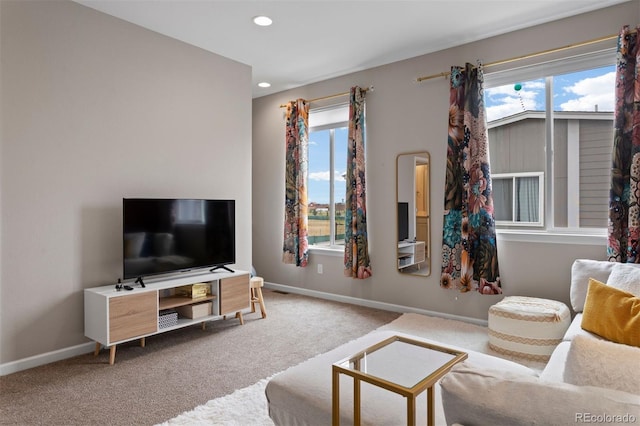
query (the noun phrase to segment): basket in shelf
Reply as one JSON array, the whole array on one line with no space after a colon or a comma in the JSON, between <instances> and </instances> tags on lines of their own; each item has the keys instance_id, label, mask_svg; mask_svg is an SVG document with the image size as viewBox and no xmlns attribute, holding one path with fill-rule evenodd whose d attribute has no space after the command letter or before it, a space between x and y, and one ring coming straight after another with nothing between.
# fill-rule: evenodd
<instances>
[{"instance_id":1,"label":"basket in shelf","mask_svg":"<svg viewBox=\"0 0 640 426\"><path fill-rule=\"evenodd\" d=\"M158 328L161 329L171 327L177 325L178 321L178 313L174 310L165 310L159 312L158 321Z\"/></svg>"}]
</instances>

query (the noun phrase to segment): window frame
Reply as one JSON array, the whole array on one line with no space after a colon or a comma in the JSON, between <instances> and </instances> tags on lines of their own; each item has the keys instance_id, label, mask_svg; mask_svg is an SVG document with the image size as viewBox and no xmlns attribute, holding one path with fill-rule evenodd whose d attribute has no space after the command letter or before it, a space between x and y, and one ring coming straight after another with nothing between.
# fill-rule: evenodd
<instances>
[{"instance_id":1,"label":"window frame","mask_svg":"<svg viewBox=\"0 0 640 426\"><path fill-rule=\"evenodd\" d=\"M328 244L309 244L309 251L319 251L340 254L344 253L344 241L340 244L336 244L335 219L335 175L333 172L335 168L335 130L341 128L348 128L349 124L348 119L349 103L343 103L314 109L310 110L309 117L309 126L308 131L310 140L313 132L329 130L329 165L330 173L329 186L330 190L329 205L329 228L330 237ZM345 116L347 120L340 119Z\"/></svg>"},{"instance_id":2,"label":"window frame","mask_svg":"<svg viewBox=\"0 0 640 426\"><path fill-rule=\"evenodd\" d=\"M560 57L547 61L519 67L504 69L493 72L484 71L484 89L510 84L519 81L525 81L543 78L546 83L545 126L546 130L545 141L545 152L554 153L553 126L553 76L597 68L611 66L616 64L616 47L609 47L601 50L579 54L567 57ZM554 221L554 177L553 172L554 164L552 155L547 155L545 160L544 181L544 213L542 217L543 224L536 229L519 223L512 224L506 227L500 223L496 222L497 227L496 232L508 241L528 242L577 243L600 245L606 243L607 228L556 227Z\"/></svg>"},{"instance_id":3,"label":"window frame","mask_svg":"<svg viewBox=\"0 0 640 426\"><path fill-rule=\"evenodd\" d=\"M492 181L498 179L512 179L512 191L511 206L512 218L516 217L516 195L517 187L515 183L518 178L529 177L538 177L538 216L540 220L536 222L531 222L496 220L496 225L507 226L527 227L544 228L544 215L545 211L544 206L545 193L544 178L544 172L541 171L537 172L522 172L491 174Z\"/></svg>"}]
</instances>

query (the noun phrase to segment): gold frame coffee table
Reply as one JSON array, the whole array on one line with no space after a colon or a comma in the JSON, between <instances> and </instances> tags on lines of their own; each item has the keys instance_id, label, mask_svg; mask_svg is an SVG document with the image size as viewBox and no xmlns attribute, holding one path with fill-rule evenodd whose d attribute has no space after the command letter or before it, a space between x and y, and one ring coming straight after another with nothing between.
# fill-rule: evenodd
<instances>
[{"instance_id":1,"label":"gold frame coffee table","mask_svg":"<svg viewBox=\"0 0 640 426\"><path fill-rule=\"evenodd\" d=\"M354 411L354 425L361 425L361 381L363 381L398 394L407 398L407 424L413 426L416 422L416 397L426 389L427 393L427 425L433 426L435 421L433 385L456 364L466 359L467 353L445 347L400 336L392 336L332 365L332 425L338 426L340 422L340 373L353 377Z\"/></svg>"}]
</instances>

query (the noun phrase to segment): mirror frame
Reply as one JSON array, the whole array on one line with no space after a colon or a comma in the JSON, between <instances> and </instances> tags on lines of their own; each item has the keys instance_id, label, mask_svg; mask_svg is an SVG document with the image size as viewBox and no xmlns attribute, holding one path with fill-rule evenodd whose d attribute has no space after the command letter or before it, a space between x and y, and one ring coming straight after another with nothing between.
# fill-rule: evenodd
<instances>
[{"instance_id":1,"label":"mirror frame","mask_svg":"<svg viewBox=\"0 0 640 426\"><path fill-rule=\"evenodd\" d=\"M430 186L430 173L431 169L430 164L430 156L429 151L421 151L401 153L396 156L396 171L395 206L396 230L395 234L396 238L396 271L402 275L425 277L431 275L431 238L430 215L430 197L431 193ZM411 157L413 160L413 167L412 192L414 197L413 201L414 211L414 235L408 235L412 242L401 243L399 237L399 218L398 207L402 197L399 196L401 176L400 161L404 157ZM416 167L419 166L418 160L422 158L426 160L423 164L429 165L424 173L425 183L423 198L423 202L424 210L419 210L425 214L419 216L426 218L426 238L424 242L424 254L425 258L424 262L415 263L413 258L417 253L420 258L420 248L415 243L417 239L418 215L417 200L418 196L416 188ZM415 266L418 265L418 269L412 272L403 272L402 269ZM405 259L411 265L402 265L405 267L400 267L401 259ZM413 227L408 226L410 230Z\"/></svg>"}]
</instances>

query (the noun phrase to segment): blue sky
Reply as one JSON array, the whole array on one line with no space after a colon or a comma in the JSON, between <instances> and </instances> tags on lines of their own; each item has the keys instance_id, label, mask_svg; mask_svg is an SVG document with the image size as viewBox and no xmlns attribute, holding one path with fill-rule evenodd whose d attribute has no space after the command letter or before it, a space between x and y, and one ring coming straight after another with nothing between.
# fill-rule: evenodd
<instances>
[{"instance_id":1,"label":"blue sky","mask_svg":"<svg viewBox=\"0 0 640 426\"><path fill-rule=\"evenodd\" d=\"M554 79L554 111L594 111L597 105L598 111L613 111L614 97L615 66L608 67L557 76ZM545 111L545 103L544 99L545 87L544 79L517 82L513 84L485 89L485 105L487 113L487 120L490 121L527 110ZM516 83L521 85L521 90L515 90Z\"/></svg>"},{"instance_id":2,"label":"blue sky","mask_svg":"<svg viewBox=\"0 0 640 426\"><path fill-rule=\"evenodd\" d=\"M614 97L615 65L607 67L556 76L554 80L554 111L594 111L597 105L598 111L613 111ZM545 107L544 95L545 91L544 79L518 82L503 86L485 89L485 103L488 121L512 115L525 110L536 110L543 111ZM308 189L310 202L329 203L329 130L310 133L309 144L309 174ZM346 150L347 128L336 129L335 192L338 196L335 202L341 202L345 189L345 182L342 176L346 170ZM515 90L516 83L521 85L520 90ZM443 134L446 139L446 122Z\"/></svg>"},{"instance_id":3,"label":"blue sky","mask_svg":"<svg viewBox=\"0 0 640 426\"><path fill-rule=\"evenodd\" d=\"M329 129L317 132L311 133L309 139L309 177L308 186L309 202L324 203L329 203L330 191ZM342 202L344 197L345 189L345 180L343 176L346 171L346 156L348 128L340 128L335 130L335 151L334 166L335 170L334 177L336 198L335 202Z\"/></svg>"}]
</instances>

